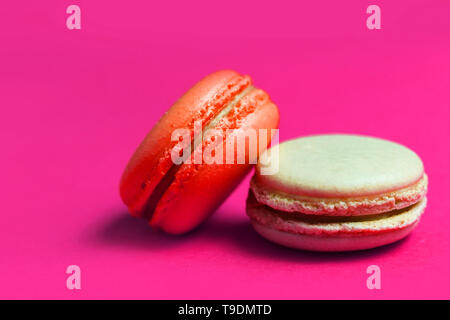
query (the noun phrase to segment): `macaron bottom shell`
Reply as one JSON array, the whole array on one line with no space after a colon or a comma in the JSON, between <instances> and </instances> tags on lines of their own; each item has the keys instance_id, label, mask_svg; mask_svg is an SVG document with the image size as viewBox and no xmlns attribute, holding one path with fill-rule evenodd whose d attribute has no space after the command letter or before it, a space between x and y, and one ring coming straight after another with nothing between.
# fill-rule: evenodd
<instances>
[{"instance_id":1,"label":"macaron bottom shell","mask_svg":"<svg viewBox=\"0 0 450 320\"><path fill-rule=\"evenodd\" d=\"M362 250L374 248L393 243L402 239L409 235L418 224L417 222L405 228L382 234L376 234L348 236L332 237L297 234L277 230L258 223L252 220L252 224L254 228L260 235L268 240L283 246L309 251L328 252L338 252Z\"/></svg>"}]
</instances>

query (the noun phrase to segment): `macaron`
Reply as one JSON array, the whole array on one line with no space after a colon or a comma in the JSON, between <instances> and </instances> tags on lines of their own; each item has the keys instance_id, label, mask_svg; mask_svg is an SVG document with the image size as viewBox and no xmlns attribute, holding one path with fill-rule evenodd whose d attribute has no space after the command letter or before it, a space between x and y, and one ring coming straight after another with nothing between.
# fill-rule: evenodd
<instances>
[{"instance_id":1,"label":"macaron","mask_svg":"<svg viewBox=\"0 0 450 320\"><path fill-rule=\"evenodd\" d=\"M373 248L391 243L406 237L418 224L426 205L426 196L428 181L422 161L416 153L406 147L396 143L376 138L354 135L317 135L286 141L266 151L261 157L265 162L259 161L251 181L246 210L255 230L266 239L291 248L315 251L347 251ZM274 165L278 166L278 172L270 175L262 174L262 168Z\"/></svg>"},{"instance_id":2,"label":"macaron","mask_svg":"<svg viewBox=\"0 0 450 320\"><path fill-rule=\"evenodd\" d=\"M151 226L173 234L180 234L190 231L201 223L221 204L257 161L258 156L266 149L279 122L279 111L266 92L253 86L251 77L229 70L214 72L202 79L184 94L161 118L148 133L130 159L123 173L120 183L120 196L132 215L148 220ZM247 153L244 163L237 161L231 163L226 161L203 161L204 151L214 147L211 153L226 150L225 146L252 130L258 135L260 128L267 136L257 146L257 153ZM246 145L246 153L250 146ZM217 134L207 134L213 131Z\"/></svg>"}]
</instances>

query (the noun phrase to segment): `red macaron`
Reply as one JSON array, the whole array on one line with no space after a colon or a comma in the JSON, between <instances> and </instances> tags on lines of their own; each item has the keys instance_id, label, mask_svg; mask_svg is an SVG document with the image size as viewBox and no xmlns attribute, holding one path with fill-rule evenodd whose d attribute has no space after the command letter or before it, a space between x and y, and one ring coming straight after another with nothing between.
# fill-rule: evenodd
<instances>
[{"instance_id":1,"label":"red macaron","mask_svg":"<svg viewBox=\"0 0 450 320\"><path fill-rule=\"evenodd\" d=\"M254 87L249 76L243 76L233 71L218 71L205 77L184 94L161 118L143 140L131 158L122 176L120 183L120 195L132 215L148 219L150 225L173 234L179 234L190 231L197 226L221 204L256 162L257 158L269 145L274 129L278 128L279 114L277 107L270 99L267 93ZM222 133L219 150L226 150L225 145L246 134L250 129L258 133L260 129L267 130L267 137L258 145L256 154L249 153L249 144L245 149L245 163L233 162L220 162L196 161L199 154L211 147L215 140L214 135L204 136L207 131ZM174 152L183 154L183 163L174 162ZM184 132L183 138L173 132ZM180 151L181 139L184 146Z\"/></svg>"}]
</instances>

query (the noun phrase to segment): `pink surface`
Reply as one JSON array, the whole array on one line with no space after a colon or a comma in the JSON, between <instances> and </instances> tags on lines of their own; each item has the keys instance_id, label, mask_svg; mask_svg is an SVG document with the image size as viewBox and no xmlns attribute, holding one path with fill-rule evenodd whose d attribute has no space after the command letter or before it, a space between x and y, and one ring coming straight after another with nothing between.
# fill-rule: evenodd
<instances>
[{"instance_id":1,"label":"pink surface","mask_svg":"<svg viewBox=\"0 0 450 320\"><path fill-rule=\"evenodd\" d=\"M211 1L150 2L54 1L5 2L0 5L0 117L2 221L0 225L0 298L287 298L450 298L450 220L447 216L450 209L449 137L450 79L450 2L444 1L375 1L382 9L382 30L367 30L365 20L368 1L336 2L300 5L298 1L278 1L270 5L230 1L230 5ZM396 244L370 251L341 254L306 253L277 246L263 239L253 231L244 211L248 177L211 219L194 232L184 237L172 237L151 230L144 222L131 218L119 198L118 183L126 163L137 145L154 123L185 90L206 74L225 67L251 75L256 85L267 90L281 110L280 140L311 134L337 132L367 134L403 143L417 152L423 159L430 182L428 207L421 223L411 236ZM82 11L82 30L67 30L65 9L71 4L78 4ZM66 289L66 267L72 264L80 265L82 274L82 290ZM366 268L373 263L381 267L381 290L368 290Z\"/></svg>"}]
</instances>

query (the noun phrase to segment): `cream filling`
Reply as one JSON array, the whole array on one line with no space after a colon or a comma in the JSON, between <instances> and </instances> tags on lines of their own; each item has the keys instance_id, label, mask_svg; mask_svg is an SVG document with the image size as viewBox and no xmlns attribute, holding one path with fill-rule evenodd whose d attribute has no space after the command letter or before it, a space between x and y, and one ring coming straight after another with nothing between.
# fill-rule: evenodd
<instances>
[{"instance_id":1,"label":"cream filling","mask_svg":"<svg viewBox=\"0 0 450 320\"><path fill-rule=\"evenodd\" d=\"M189 159L196 149L203 143L203 139L205 138L208 131L214 129L219 122L226 117L239 102L243 98L248 94L256 88L251 85L246 88L240 93L238 94L229 102L227 104L202 130L201 133L194 136L193 143L190 144L191 149L185 149L183 152L184 159Z\"/></svg>"},{"instance_id":2,"label":"cream filling","mask_svg":"<svg viewBox=\"0 0 450 320\"><path fill-rule=\"evenodd\" d=\"M426 173L416 184L399 190L379 195L373 196L346 198L318 198L294 195L269 190L260 186L253 178L251 182L251 187L258 201L273 208L289 212L302 212L308 214L343 215L353 215L357 214L366 215L379 211L384 212L394 209L399 209L404 208L421 199L426 195L428 180ZM317 211L323 211L323 213L317 213Z\"/></svg>"},{"instance_id":3,"label":"cream filling","mask_svg":"<svg viewBox=\"0 0 450 320\"><path fill-rule=\"evenodd\" d=\"M256 207L249 209L249 216L257 222L264 225L270 226L276 229L295 233L316 234L325 232L330 233L347 233L373 231L380 231L404 228L418 221L423 213L428 199L425 198L419 202L406 208L372 216L367 220L363 217L359 217L354 221L345 217L340 221L335 218L337 221L332 222L314 221L314 218L309 219L309 221L303 221L300 217L293 215L292 218L287 218L288 214L281 216L274 210L266 207Z\"/></svg>"}]
</instances>

